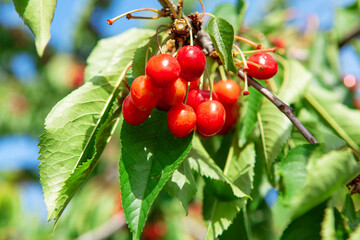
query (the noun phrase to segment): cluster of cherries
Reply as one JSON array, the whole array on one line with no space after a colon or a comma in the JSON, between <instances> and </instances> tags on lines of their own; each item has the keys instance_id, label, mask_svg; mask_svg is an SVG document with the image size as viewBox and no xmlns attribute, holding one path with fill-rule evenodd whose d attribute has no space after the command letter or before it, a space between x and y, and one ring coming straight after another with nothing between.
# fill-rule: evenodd
<instances>
[{"instance_id":1,"label":"cluster of cherries","mask_svg":"<svg viewBox=\"0 0 360 240\"><path fill-rule=\"evenodd\" d=\"M146 65L146 75L139 76L133 82L130 89L130 93L124 101L122 108L124 120L131 125L138 125L145 121L155 107L160 110L167 111L167 122L168 128L174 136L182 138L188 136L195 128L199 135L206 137L210 137L218 134L223 135L229 133L237 121L240 107L237 101L241 93L241 89L237 82L231 79L218 81L214 86L214 91L211 95L209 90L200 90L199 87L200 78L204 72L206 64L206 58L199 47L186 45L178 51L176 58L168 54L162 54L156 55L150 58ZM254 67L249 66L249 75L260 79L269 78L269 70L265 67ZM256 64L263 65L262 61L253 60ZM189 90L186 101L187 89L189 84Z\"/></svg>"}]
</instances>

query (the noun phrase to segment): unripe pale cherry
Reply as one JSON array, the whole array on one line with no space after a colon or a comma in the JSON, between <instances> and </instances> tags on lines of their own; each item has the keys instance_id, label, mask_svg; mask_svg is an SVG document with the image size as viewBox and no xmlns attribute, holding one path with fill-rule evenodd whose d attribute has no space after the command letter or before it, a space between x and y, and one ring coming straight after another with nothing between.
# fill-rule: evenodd
<instances>
[{"instance_id":1,"label":"unripe pale cherry","mask_svg":"<svg viewBox=\"0 0 360 240\"><path fill-rule=\"evenodd\" d=\"M167 123L169 131L175 136L181 138L183 138L189 135L194 128L196 124L196 115L194 111L191 106L184 104L180 103L182 104L178 104L171 107L167 115Z\"/></svg>"},{"instance_id":2,"label":"unripe pale cherry","mask_svg":"<svg viewBox=\"0 0 360 240\"><path fill-rule=\"evenodd\" d=\"M180 75L180 66L176 58L168 54L160 54L154 56L150 58L146 65L146 74L149 79L150 79L154 86L161 88L163 88L169 86L170 84L178 79Z\"/></svg>"},{"instance_id":3,"label":"unripe pale cherry","mask_svg":"<svg viewBox=\"0 0 360 240\"><path fill-rule=\"evenodd\" d=\"M180 65L181 69L181 71L180 76L185 80L191 82L191 81L195 81L199 78L200 78L203 73L205 69L206 63L206 58L202 51L197 47L188 45L185 46L184 46L178 51L177 55L177 59Z\"/></svg>"},{"instance_id":4,"label":"unripe pale cherry","mask_svg":"<svg viewBox=\"0 0 360 240\"><path fill-rule=\"evenodd\" d=\"M275 59L269 54L265 52L259 52L261 53L256 53L250 56L248 60L249 62L248 66L249 68L247 72L248 75L257 79L263 80L268 79L272 77L277 73L278 69L278 65ZM252 62L258 65L260 66L256 66L250 63L251 62Z\"/></svg>"},{"instance_id":5,"label":"unripe pale cherry","mask_svg":"<svg viewBox=\"0 0 360 240\"><path fill-rule=\"evenodd\" d=\"M130 94L131 100L137 108L138 108L143 111L145 111L152 110L157 104L159 100L160 94L160 90L154 86L150 80L144 75L137 77L133 82L130 89Z\"/></svg>"},{"instance_id":6,"label":"unripe pale cherry","mask_svg":"<svg viewBox=\"0 0 360 240\"><path fill-rule=\"evenodd\" d=\"M212 136L218 133L222 128L224 126L226 114L225 110L223 106L220 102L215 100L210 100L212 101L207 101L200 104L197 109L196 112L196 130L202 135L206 137L207 136Z\"/></svg>"},{"instance_id":7,"label":"unripe pale cherry","mask_svg":"<svg viewBox=\"0 0 360 240\"><path fill-rule=\"evenodd\" d=\"M147 111L143 111L137 108L132 102L130 98L130 95L128 95L125 99L122 106L122 112L124 119L128 124L133 125L138 125L144 122L149 116L151 112L151 110Z\"/></svg>"}]
</instances>

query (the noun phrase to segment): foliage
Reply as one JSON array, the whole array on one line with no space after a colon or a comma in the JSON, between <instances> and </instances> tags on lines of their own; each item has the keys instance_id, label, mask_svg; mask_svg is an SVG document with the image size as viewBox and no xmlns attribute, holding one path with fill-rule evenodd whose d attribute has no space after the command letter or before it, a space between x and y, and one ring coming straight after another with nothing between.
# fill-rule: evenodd
<instances>
[{"instance_id":1,"label":"foliage","mask_svg":"<svg viewBox=\"0 0 360 240\"><path fill-rule=\"evenodd\" d=\"M199 238L212 239L234 239L239 236L245 239L357 239L360 232L359 198L349 195L346 185L360 174L359 154L360 150L360 112L348 102L349 91L341 84L338 58L339 44L352 29L337 26L328 31L306 36L293 29L284 31L278 24L285 21L283 15L268 15L274 18L244 32L242 22L248 4L240 0L235 5L221 3L207 22L205 30L209 35L217 55L207 57L207 78L218 82L224 73L217 66L223 65L227 76L242 84L237 75L238 68L235 63L243 60L232 51L234 43L244 50L250 49L248 44L234 41L234 35L243 34L264 46L274 46L273 40L289 33L288 46L274 54L279 66L278 74L268 82L259 82L292 108L296 116L320 143L309 144L284 114L274 104L253 88L249 89L250 95L239 98L240 116L233 130L224 136L203 138L195 132L184 138L177 138L170 133L166 124L166 112L155 109L144 123L135 127L122 120L121 107L133 80L144 73L146 60L158 53L158 43L166 39L166 33L158 37L153 29L131 29L116 36L99 40L87 58L83 84L75 89L65 89L47 79L37 85L51 88L56 99L48 102L48 108L55 104L46 118L43 133L40 137L40 180L48 212L48 220L55 219L55 236L74 238L118 216L124 216L130 231L124 229L109 237L148 239L149 228L165 222L167 239L184 239L185 234L193 235L190 225L198 226ZM14 1L16 10L35 36L36 50L39 56L47 55L45 48L50 38L50 27L57 1ZM7 213L16 211L18 203L9 196L19 194L9 185L4 184L0 198L0 209L11 209L0 211L0 235L8 236L10 232L1 232L6 220L12 226L16 220ZM53 56L43 69L45 78L58 79L58 67L72 58ZM111 155L117 151L116 160L105 167L116 169L116 179L107 188L106 171L102 165L108 147ZM7 117L11 111L0 104L1 130L11 132L14 127ZM32 116L46 95L29 96L32 91L24 87L16 91L27 93L34 109L25 113ZM339 10L337 14L352 19L358 17L359 6L353 5ZM304 49L312 49L305 59L292 53L291 45L299 47L299 42ZM12 98L5 89L15 88L8 82L0 92L3 97ZM73 205L63 219L58 220L74 196ZM196 208L202 209L202 216L194 215ZM285 10L279 4L272 12ZM98 184L96 177L101 178L102 184ZM298 234L306 228L306 235ZM258 38L262 31L266 36ZM118 211L110 213L116 206Z\"/></svg>"}]
</instances>

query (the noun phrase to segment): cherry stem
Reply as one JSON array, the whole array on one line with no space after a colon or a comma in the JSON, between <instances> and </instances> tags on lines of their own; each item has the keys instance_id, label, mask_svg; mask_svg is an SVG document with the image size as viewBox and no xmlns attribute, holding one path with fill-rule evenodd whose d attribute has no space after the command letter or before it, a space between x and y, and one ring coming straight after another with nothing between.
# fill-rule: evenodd
<instances>
[{"instance_id":1,"label":"cherry stem","mask_svg":"<svg viewBox=\"0 0 360 240\"><path fill-rule=\"evenodd\" d=\"M174 8L173 4L168 1L170 0L164 0L165 3L166 1L166 3L169 7L171 11L174 16L175 19L179 19L179 17L175 9Z\"/></svg>"},{"instance_id":2,"label":"cherry stem","mask_svg":"<svg viewBox=\"0 0 360 240\"><path fill-rule=\"evenodd\" d=\"M258 91L270 101L282 112L286 115L293 124L299 131L309 143L317 144L318 142L311 134L303 125L294 114L292 108L279 99L268 90L252 78L252 77L248 76L248 83ZM244 80L244 72L241 70L238 71L238 76L242 79Z\"/></svg>"},{"instance_id":3,"label":"cherry stem","mask_svg":"<svg viewBox=\"0 0 360 240\"><path fill-rule=\"evenodd\" d=\"M158 36L159 34L159 29L162 27L167 27L168 29L168 26L166 25L159 25L156 31L156 39L160 52L163 53L159 40Z\"/></svg>"},{"instance_id":4,"label":"cherry stem","mask_svg":"<svg viewBox=\"0 0 360 240\"><path fill-rule=\"evenodd\" d=\"M269 48L267 49L259 49L255 50L243 51L244 54L251 54L263 52L269 52L274 53L276 50L276 48Z\"/></svg>"},{"instance_id":5,"label":"cherry stem","mask_svg":"<svg viewBox=\"0 0 360 240\"><path fill-rule=\"evenodd\" d=\"M243 65L244 63L244 68L243 68L245 71L248 70L248 67L246 59L243 53L239 47L237 45L233 44L233 46L239 53L242 59Z\"/></svg>"},{"instance_id":6,"label":"cherry stem","mask_svg":"<svg viewBox=\"0 0 360 240\"><path fill-rule=\"evenodd\" d=\"M220 75L222 80L226 81L227 79L227 78L224 67L223 65L220 65L218 69L219 69Z\"/></svg>"},{"instance_id":7,"label":"cherry stem","mask_svg":"<svg viewBox=\"0 0 360 240\"><path fill-rule=\"evenodd\" d=\"M244 87L243 95L249 95L248 86L248 76L246 71L243 71Z\"/></svg>"},{"instance_id":8,"label":"cherry stem","mask_svg":"<svg viewBox=\"0 0 360 240\"><path fill-rule=\"evenodd\" d=\"M154 19L152 20L157 19L158 19L162 16L160 15L159 15L151 17L136 16L131 16L133 15L129 14L125 17L128 19Z\"/></svg>"},{"instance_id":9,"label":"cherry stem","mask_svg":"<svg viewBox=\"0 0 360 240\"><path fill-rule=\"evenodd\" d=\"M183 44L183 42L179 42L179 46L175 53L171 56L176 57L178 52L181 48Z\"/></svg>"},{"instance_id":10,"label":"cherry stem","mask_svg":"<svg viewBox=\"0 0 360 240\"><path fill-rule=\"evenodd\" d=\"M190 90L190 86L191 82L188 82L187 85L186 95L184 100L184 104L188 103L187 102L188 95Z\"/></svg>"},{"instance_id":11,"label":"cherry stem","mask_svg":"<svg viewBox=\"0 0 360 240\"><path fill-rule=\"evenodd\" d=\"M238 36L234 36L235 39L249 44L256 48L256 49L260 49L261 48L261 44L256 43L251 41L251 40Z\"/></svg>"},{"instance_id":12,"label":"cherry stem","mask_svg":"<svg viewBox=\"0 0 360 240\"><path fill-rule=\"evenodd\" d=\"M207 15L213 18L215 18L215 15L205 12L204 15Z\"/></svg>"},{"instance_id":13,"label":"cherry stem","mask_svg":"<svg viewBox=\"0 0 360 240\"><path fill-rule=\"evenodd\" d=\"M146 66L147 61L148 63L148 56L149 50L151 43L151 42L154 38L154 37L158 35L153 35L150 39L148 44L147 47L145 57L145 68Z\"/></svg>"},{"instance_id":14,"label":"cherry stem","mask_svg":"<svg viewBox=\"0 0 360 240\"><path fill-rule=\"evenodd\" d=\"M205 14L205 7L202 0L199 0L200 3L202 8L202 12L199 17L201 20Z\"/></svg>"},{"instance_id":15,"label":"cherry stem","mask_svg":"<svg viewBox=\"0 0 360 240\"><path fill-rule=\"evenodd\" d=\"M214 99L213 98L213 89L212 82L209 75L208 71L205 67L205 73L208 80L210 92L210 100Z\"/></svg>"},{"instance_id":16,"label":"cherry stem","mask_svg":"<svg viewBox=\"0 0 360 240\"><path fill-rule=\"evenodd\" d=\"M107 23L110 25L111 25L117 20L125 16L130 16L130 18L136 18L133 16L131 16L131 12L132 13L143 11L151 11L157 13L158 13L158 17L156 18L160 17L159 15L161 14L161 10L150 8L140 8L142 9L138 9L127 12L116 17L111 19L107 19Z\"/></svg>"},{"instance_id":17,"label":"cherry stem","mask_svg":"<svg viewBox=\"0 0 360 240\"><path fill-rule=\"evenodd\" d=\"M183 0L179 0L178 5L177 3L178 7L178 18L176 19L180 19L182 15L183 5Z\"/></svg>"},{"instance_id":18,"label":"cherry stem","mask_svg":"<svg viewBox=\"0 0 360 240\"><path fill-rule=\"evenodd\" d=\"M184 19L188 25L190 29L189 31L190 35L190 45L193 46L193 38L192 27L187 17L183 14L183 17Z\"/></svg>"},{"instance_id":19,"label":"cherry stem","mask_svg":"<svg viewBox=\"0 0 360 240\"><path fill-rule=\"evenodd\" d=\"M247 64L253 65L254 66L260 69L263 68L262 66L252 61L247 60ZM241 65L245 63L243 61L239 61L234 64L239 65Z\"/></svg>"}]
</instances>

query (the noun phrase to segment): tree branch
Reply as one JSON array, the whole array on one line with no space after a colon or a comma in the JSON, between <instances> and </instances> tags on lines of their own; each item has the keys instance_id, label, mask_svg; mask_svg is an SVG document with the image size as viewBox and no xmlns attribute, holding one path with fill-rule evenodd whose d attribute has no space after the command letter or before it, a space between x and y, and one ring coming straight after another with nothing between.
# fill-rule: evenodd
<instances>
[{"instance_id":1,"label":"tree branch","mask_svg":"<svg viewBox=\"0 0 360 240\"><path fill-rule=\"evenodd\" d=\"M303 125L294 114L292 108L279 99L268 90L252 78L248 76L248 83L268 99L282 112L286 115L293 124L299 131L309 143L313 143L314 144L319 143ZM200 31L196 34L200 34L197 38L199 45L203 48L203 52L208 56L214 49L210 37L205 31ZM168 7L164 0L158 0L163 7ZM238 72L238 76L243 79L243 73L240 69ZM176 7L172 0L166 0L175 7Z\"/></svg>"},{"instance_id":2,"label":"tree branch","mask_svg":"<svg viewBox=\"0 0 360 240\"><path fill-rule=\"evenodd\" d=\"M360 36L360 25L359 25L348 34L339 42L339 48L343 47L345 45L351 41L353 39L359 36Z\"/></svg>"},{"instance_id":3,"label":"tree branch","mask_svg":"<svg viewBox=\"0 0 360 240\"><path fill-rule=\"evenodd\" d=\"M248 75L248 83L258 91L270 101L282 112L286 115L293 124L299 131L309 143L313 143L314 144L319 143L303 125L294 114L292 108L279 99L273 94L268 90ZM244 78L243 71L239 70L238 72L238 76L242 79Z\"/></svg>"}]
</instances>

